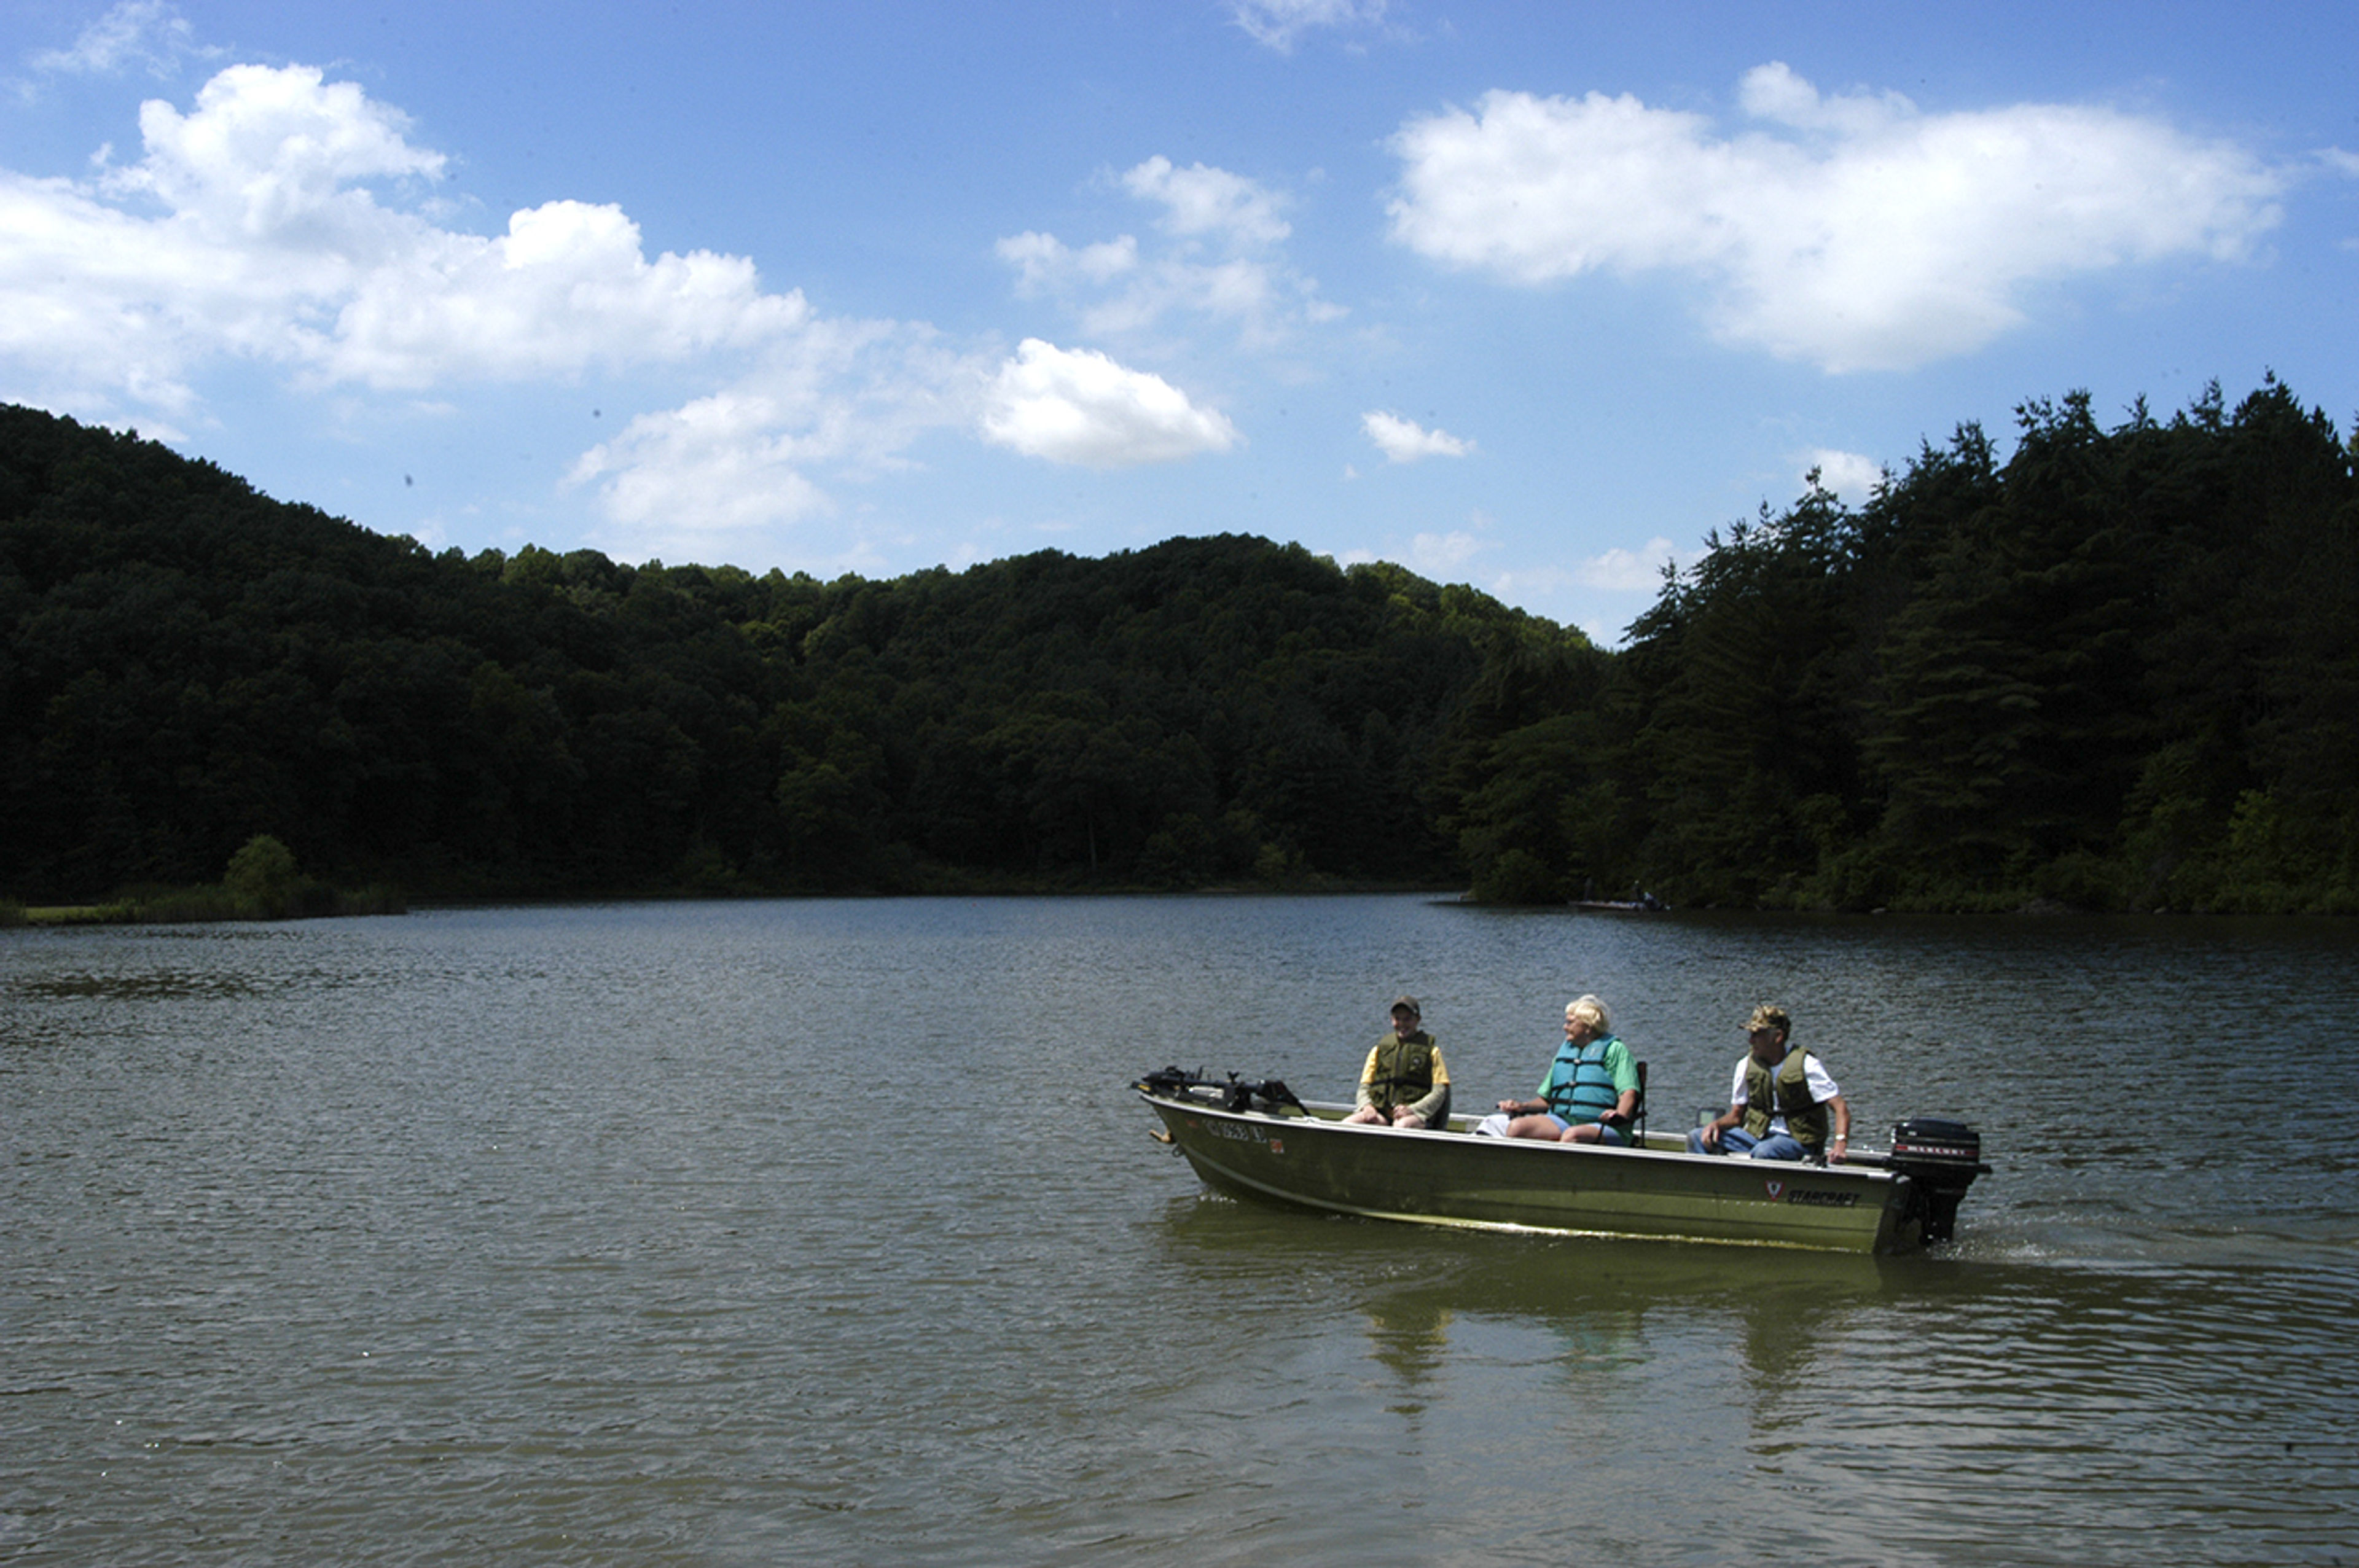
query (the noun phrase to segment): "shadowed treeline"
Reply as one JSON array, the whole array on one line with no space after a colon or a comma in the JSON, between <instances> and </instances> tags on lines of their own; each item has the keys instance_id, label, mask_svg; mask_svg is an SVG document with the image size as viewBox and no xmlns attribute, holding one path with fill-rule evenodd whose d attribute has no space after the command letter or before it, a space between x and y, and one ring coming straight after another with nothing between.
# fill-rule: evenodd
<instances>
[{"instance_id":1,"label":"shadowed treeline","mask_svg":"<svg viewBox=\"0 0 2359 1568\"><path fill-rule=\"evenodd\" d=\"M342 882L395 881L412 893L797 891L1451 881L1454 857L1421 796L1449 719L1495 642L1581 644L1580 635L1383 565L1344 570L1299 548L1246 537L1182 539L1098 562L1050 553L884 582L615 563L594 552L440 553L257 495L239 479L153 444L15 408L0 411L0 690L7 732L0 890L27 900L212 878L254 833L274 834L315 874Z\"/></svg>"},{"instance_id":2,"label":"shadowed treeline","mask_svg":"<svg viewBox=\"0 0 2359 1568\"><path fill-rule=\"evenodd\" d=\"M2083 395L2021 408L2017 449L2003 464L1975 426L1918 458L1858 512L1815 490L1786 511L1733 529L1633 624L1628 649L1605 663L1568 656L1487 673L1460 734L1491 739L1455 750L1451 816L1479 886L1505 898L1643 884L1678 903L1775 906L2007 908L2039 900L2084 908L2359 909L2359 511L2352 446L2273 380L2229 413L2215 390L2167 423L2136 407L2118 428L2100 428Z\"/></svg>"},{"instance_id":3,"label":"shadowed treeline","mask_svg":"<svg viewBox=\"0 0 2359 1568\"><path fill-rule=\"evenodd\" d=\"M1532 902L1647 889L1674 903L1853 907L2359 908L2359 514L2350 447L2273 381L2229 413L2215 393L2178 416L2099 428L2083 396L2027 406L2011 458L1969 426L1854 512L1821 492L1718 536L1612 652L1473 591L1245 536L1184 538L1094 561L1051 552L884 581L613 562L595 552L440 553L265 497L212 465L24 408L0 408L0 714L5 719L0 893L28 901L209 880L255 834L274 835L312 875L422 895L1416 883Z\"/></svg>"}]
</instances>

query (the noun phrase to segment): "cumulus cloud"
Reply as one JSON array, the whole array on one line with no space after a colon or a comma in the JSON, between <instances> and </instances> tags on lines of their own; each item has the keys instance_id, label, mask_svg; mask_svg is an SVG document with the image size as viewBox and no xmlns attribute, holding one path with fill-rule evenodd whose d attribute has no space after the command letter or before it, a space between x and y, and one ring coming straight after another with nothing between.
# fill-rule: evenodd
<instances>
[{"instance_id":1,"label":"cumulus cloud","mask_svg":"<svg viewBox=\"0 0 2359 1568\"><path fill-rule=\"evenodd\" d=\"M1816 471L1821 488L1849 506L1856 507L1867 502L1885 479L1885 466L1873 459L1860 454L1830 449L1820 449L1808 453L1798 479L1806 481L1810 473Z\"/></svg>"},{"instance_id":2,"label":"cumulus cloud","mask_svg":"<svg viewBox=\"0 0 2359 1568\"><path fill-rule=\"evenodd\" d=\"M447 170L444 155L414 144L407 116L313 68L234 65L207 81L186 113L159 99L141 107L142 157L77 181L0 174L0 395L93 416L190 419L201 413L201 375L225 362L263 365L310 389L358 388L448 396L462 386L559 381L668 366L707 377L718 391L639 419L579 460L569 482L591 488L610 535L679 554L748 528L783 525L829 511L815 465L849 476L883 468L923 430L972 425L990 368L913 324L824 319L797 292L766 291L749 259L703 251L648 256L638 227L618 207L560 200L513 213L502 232L485 236L446 228L404 199L429 193Z\"/></svg>"},{"instance_id":3,"label":"cumulus cloud","mask_svg":"<svg viewBox=\"0 0 2359 1568\"><path fill-rule=\"evenodd\" d=\"M1237 0L1232 10L1236 24L1257 41L1281 52L1289 52L1300 35L1318 27L1342 27L1360 23L1380 22L1386 9L1386 0Z\"/></svg>"},{"instance_id":4,"label":"cumulus cloud","mask_svg":"<svg viewBox=\"0 0 2359 1568\"><path fill-rule=\"evenodd\" d=\"M1473 451L1473 443L1438 429L1427 430L1414 422L1387 412L1372 411L1363 415L1363 430L1392 463L1408 463L1429 457L1463 457Z\"/></svg>"},{"instance_id":5,"label":"cumulus cloud","mask_svg":"<svg viewBox=\"0 0 2359 1568\"><path fill-rule=\"evenodd\" d=\"M141 108L145 157L82 183L0 173L0 285L12 299L0 345L26 389L81 407L127 401L185 406L193 369L224 355L277 364L308 383L415 390L456 382L573 375L592 367L674 362L715 349L756 345L802 328L811 314L799 295L764 293L750 261L702 252L647 257L636 225L614 207L560 200L513 214L504 234L487 237L451 231L379 198L378 189L424 189L444 173L444 156L412 145L404 115L312 68L238 65L208 81L189 114L155 100Z\"/></svg>"},{"instance_id":6,"label":"cumulus cloud","mask_svg":"<svg viewBox=\"0 0 2359 1568\"><path fill-rule=\"evenodd\" d=\"M1280 203L1277 195L1246 178L1199 163L1182 170L1158 154L1123 174L1122 185L1137 198L1161 203L1167 211L1162 226L1177 235L1216 235L1235 246L1272 245L1290 236L1290 225L1279 216Z\"/></svg>"},{"instance_id":7,"label":"cumulus cloud","mask_svg":"<svg viewBox=\"0 0 2359 1568\"><path fill-rule=\"evenodd\" d=\"M241 65L225 69L199 89L194 112L185 115L160 98L142 103L139 119L147 157L138 167L114 174L110 189L147 192L198 228L216 236L273 241L291 246L383 249L392 235L377 216L381 211L361 182L376 178L440 178L446 162L442 155L408 145L408 119L393 107L373 102L353 82L328 83L317 68Z\"/></svg>"},{"instance_id":8,"label":"cumulus cloud","mask_svg":"<svg viewBox=\"0 0 2359 1568\"><path fill-rule=\"evenodd\" d=\"M1093 468L1114 468L1172 460L1228 449L1242 438L1234 426L1216 410L1200 409L1181 392L1154 374L1127 369L1103 353L1087 350L1064 350L1038 339L1027 339L1000 368L986 395L980 427L988 440L1026 455Z\"/></svg>"},{"instance_id":9,"label":"cumulus cloud","mask_svg":"<svg viewBox=\"0 0 2359 1568\"><path fill-rule=\"evenodd\" d=\"M433 233L394 265L373 269L353 289L319 346L318 365L331 378L363 381L380 387L422 387L442 380L569 376L588 369L681 361L717 349L740 348L774 340L807 324L813 315L800 293L765 294L750 260L706 252L646 257L638 227L614 206L560 200L514 213L505 234L490 238Z\"/></svg>"},{"instance_id":10,"label":"cumulus cloud","mask_svg":"<svg viewBox=\"0 0 2359 1568\"><path fill-rule=\"evenodd\" d=\"M2033 285L2176 256L2241 260L2277 222L2286 178L2241 148L2110 109L2044 104L1926 115L1898 93L1826 95L1779 62L1748 72L1739 100L1754 127L1728 136L1700 114L1648 107L1633 96L1542 97L1501 90L1484 95L1474 113L1454 109L1407 122L1391 142L1403 171L1390 211L1394 239L1428 258L1532 286L1592 273L1690 273L1707 286L1706 320L1723 340L1838 371L1905 368L1976 350L2025 319L2022 294Z\"/></svg>"},{"instance_id":11,"label":"cumulus cloud","mask_svg":"<svg viewBox=\"0 0 2359 1568\"><path fill-rule=\"evenodd\" d=\"M783 412L773 399L755 391L738 390L699 398L680 407L635 418L617 440L594 447L577 462L570 477L572 483L603 483L609 520L636 539L677 531L691 517L697 529L724 534L794 521L832 510L832 503L800 470L815 444L787 430Z\"/></svg>"},{"instance_id":12,"label":"cumulus cloud","mask_svg":"<svg viewBox=\"0 0 2359 1568\"><path fill-rule=\"evenodd\" d=\"M766 346L750 369L722 389L675 408L637 416L616 438L582 453L567 477L566 485L592 487L603 520L594 542L618 555L699 560L733 559L745 552L744 535L839 515L839 503L813 475L820 470L855 479L900 465L902 452L924 432L972 423L986 374L984 361L945 344L931 330L914 324L816 318ZM870 562L855 549L835 559L839 569L859 569Z\"/></svg>"},{"instance_id":13,"label":"cumulus cloud","mask_svg":"<svg viewBox=\"0 0 2359 1568\"><path fill-rule=\"evenodd\" d=\"M1158 154L1123 172L1114 182L1132 197L1161 208L1156 225L1166 240L1151 253L1132 234L1075 247L1050 233L1030 231L997 241L996 254L1016 270L1019 294L1054 298L1074 312L1083 331L1098 338L1136 337L1173 316L1184 316L1232 325L1249 347L1272 345L1305 325L1335 319L1343 310L1321 297L1318 284L1288 265L1279 249L1291 233L1284 195L1245 177L1200 163L1182 168Z\"/></svg>"}]
</instances>

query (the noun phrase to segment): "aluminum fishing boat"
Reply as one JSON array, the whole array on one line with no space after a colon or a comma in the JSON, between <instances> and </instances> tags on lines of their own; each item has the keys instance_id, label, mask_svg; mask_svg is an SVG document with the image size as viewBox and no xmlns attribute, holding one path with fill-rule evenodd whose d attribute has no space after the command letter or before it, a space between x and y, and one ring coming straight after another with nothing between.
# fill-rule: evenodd
<instances>
[{"instance_id":1,"label":"aluminum fishing boat","mask_svg":"<svg viewBox=\"0 0 2359 1568\"><path fill-rule=\"evenodd\" d=\"M1213 1080L1170 1066L1131 1086L1162 1122L1155 1135L1186 1159L1204 1183L1234 1195L1330 1212L1420 1224L1537 1232L1649 1237L1878 1253L1903 1252L1951 1238L1958 1205L1977 1175L1987 1172L1974 1129L1959 1122L1919 1118L1897 1124L1889 1150L1856 1150L1841 1164L1690 1154L1682 1134L1637 1131L1633 1148L1555 1143L1473 1135L1473 1118L1452 1117L1447 1129L1410 1130L1345 1123L1351 1105L1299 1101L1278 1081Z\"/></svg>"}]
</instances>

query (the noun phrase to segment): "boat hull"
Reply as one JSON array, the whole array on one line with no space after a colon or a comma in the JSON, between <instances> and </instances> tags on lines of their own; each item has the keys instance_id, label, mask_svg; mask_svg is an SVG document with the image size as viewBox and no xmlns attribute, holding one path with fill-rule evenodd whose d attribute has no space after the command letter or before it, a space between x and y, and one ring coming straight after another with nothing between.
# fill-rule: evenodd
<instances>
[{"instance_id":1,"label":"boat hull","mask_svg":"<svg viewBox=\"0 0 2359 1568\"><path fill-rule=\"evenodd\" d=\"M1316 1210L1426 1225L1584 1235L1636 1236L1877 1253L1912 1250L1922 1244L1922 1225L1909 1179L1885 1170L1687 1154L1680 1141L1658 1135L1645 1150L1476 1137L1462 1130L1411 1130L1343 1123L1343 1108L1312 1106L1308 1116L1231 1109L1199 1094L1167 1096L1141 1088L1140 1095L1160 1119L1169 1141L1206 1184L1234 1195Z\"/></svg>"}]
</instances>

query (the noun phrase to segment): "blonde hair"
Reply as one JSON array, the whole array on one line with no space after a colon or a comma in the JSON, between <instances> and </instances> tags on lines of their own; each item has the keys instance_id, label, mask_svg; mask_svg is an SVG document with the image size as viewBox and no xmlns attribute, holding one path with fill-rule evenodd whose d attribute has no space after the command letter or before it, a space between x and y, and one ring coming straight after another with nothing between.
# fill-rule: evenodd
<instances>
[{"instance_id":1,"label":"blonde hair","mask_svg":"<svg viewBox=\"0 0 2359 1568\"><path fill-rule=\"evenodd\" d=\"M1589 1025L1593 1033L1602 1036L1612 1033L1610 1017L1603 1000L1593 994L1584 994L1568 1004L1565 1011L1568 1018L1579 1018Z\"/></svg>"}]
</instances>

